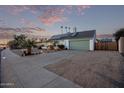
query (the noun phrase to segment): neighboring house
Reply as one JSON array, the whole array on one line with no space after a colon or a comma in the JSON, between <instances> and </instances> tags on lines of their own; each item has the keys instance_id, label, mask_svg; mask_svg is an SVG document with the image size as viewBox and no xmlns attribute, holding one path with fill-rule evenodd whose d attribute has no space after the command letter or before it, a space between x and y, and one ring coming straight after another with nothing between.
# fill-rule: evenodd
<instances>
[{"instance_id":1,"label":"neighboring house","mask_svg":"<svg viewBox=\"0 0 124 93\"><path fill-rule=\"evenodd\" d=\"M88 30L90 31L85 31L79 32L69 33L57 35L52 36L50 40L57 41L59 45L60 44L63 44L67 49L80 50L92 50L90 51L94 50L96 37L96 30Z\"/></svg>"},{"instance_id":2,"label":"neighboring house","mask_svg":"<svg viewBox=\"0 0 124 93\"><path fill-rule=\"evenodd\" d=\"M124 37L120 37L118 44L119 44L119 51L123 56L124 54Z\"/></svg>"}]
</instances>

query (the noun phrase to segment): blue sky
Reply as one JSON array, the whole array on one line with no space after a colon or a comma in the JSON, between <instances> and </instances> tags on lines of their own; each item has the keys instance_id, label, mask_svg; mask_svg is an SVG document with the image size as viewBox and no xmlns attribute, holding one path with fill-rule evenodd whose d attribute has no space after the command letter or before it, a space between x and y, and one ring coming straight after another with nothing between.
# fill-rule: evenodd
<instances>
[{"instance_id":1,"label":"blue sky","mask_svg":"<svg viewBox=\"0 0 124 93\"><path fill-rule=\"evenodd\" d=\"M39 27L44 29L49 32L56 34L61 33L60 25L61 26L66 26L71 27L71 29L76 26L78 31L90 30L91 29L96 29L98 35L99 34L108 34L113 33L117 30L124 27L124 6L118 6L120 5L115 6L111 5L111 6L102 5L96 6L84 6L86 5L78 6L49 6L51 5L47 6L40 5L42 6L0 6L0 23L1 27L14 27L12 28L21 27Z\"/></svg>"}]
</instances>

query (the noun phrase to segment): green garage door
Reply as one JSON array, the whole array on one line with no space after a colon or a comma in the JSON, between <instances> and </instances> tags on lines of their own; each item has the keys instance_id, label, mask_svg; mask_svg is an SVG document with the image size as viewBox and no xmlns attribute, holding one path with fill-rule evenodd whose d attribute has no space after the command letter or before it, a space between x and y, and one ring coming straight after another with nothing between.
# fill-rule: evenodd
<instances>
[{"instance_id":1,"label":"green garage door","mask_svg":"<svg viewBox=\"0 0 124 93\"><path fill-rule=\"evenodd\" d=\"M89 50L89 40L74 40L70 41L70 49L79 50Z\"/></svg>"}]
</instances>

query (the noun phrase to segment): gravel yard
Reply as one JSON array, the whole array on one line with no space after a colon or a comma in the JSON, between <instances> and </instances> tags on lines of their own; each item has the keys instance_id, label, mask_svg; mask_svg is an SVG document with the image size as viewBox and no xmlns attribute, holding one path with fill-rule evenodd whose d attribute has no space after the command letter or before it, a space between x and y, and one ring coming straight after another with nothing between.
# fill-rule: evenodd
<instances>
[{"instance_id":1,"label":"gravel yard","mask_svg":"<svg viewBox=\"0 0 124 93\"><path fill-rule=\"evenodd\" d=\"M21 56L25 53L23 52L28 50L26 49L11 49L11 51L17 55ZM42 53L42 50L35 48L33 48L32 51L32 56L34 54L38 54Z\"/></svg>"},{"instance_id":2,"label":"gravel yard","mask_svg":"<svg viewBox=\"0 0 124 93\"><path fill-rule=\"evenodd\" d=\"M77 53L71 57L66 56L68 57L59 61L61 62L54 63L56 64L51 64L44 67L45 68L69 80L70 80L75 83L83 87L93 88L93 87L97 88L98 87L124 87L124 57L121 56L118 52L114 51L96 51L92 52L82 52Z\"/></svg>"},{"instance_id":3,"label":"gravel yard","mask_svg":"<svg viewBox=\"0 0 124 93\"><path fill-rule=\"evenodd\" d=\"M86 51L74 51L70 50L60 51L49 53L45 53L33 56L31 56L21 57L17 55L10 50L8 49L7 49L2 52L2 57L6 56L6 59L2 59L2 81L3 83L8 82L15 85L10 86L11 87L50 87L48 88L55 87L63 88L70 87L74 88L76 87L99 88L105 87L109 88L118 87L124 87L124 57L121 56L118 52L114 51L96 51L92 52ZM5 86L8 87L10 87L9 86Z\"/></svg>"}]
</instances>

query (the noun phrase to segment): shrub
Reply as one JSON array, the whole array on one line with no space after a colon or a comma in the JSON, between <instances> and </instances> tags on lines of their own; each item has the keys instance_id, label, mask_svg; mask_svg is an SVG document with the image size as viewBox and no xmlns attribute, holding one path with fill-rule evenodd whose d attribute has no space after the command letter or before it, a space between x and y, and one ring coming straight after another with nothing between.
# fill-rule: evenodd
<instances>
[{"instance_id":1,"label":"shrub","mask_svg":"<svg viewBox=\"0 0 124 93\"><path fill-rule=\"evenodd\" d=\"M114 33L115 40L117 41L121 38L119 37L124 37L124 28L119 29L116 33Z\"/></svg>"},{"instance_id":2,"label":"shrub","mask_svg":"<svg viewBox=\"0 0 124 93\"><path fill-rule=\"evenodd\" d=\"M63 45L58 45L58 48L63 49L65 49L65 46Z\"/></svg>"},{"instance_id":3,"label":"shrub","mask_svg":"<svg viewBox=\"0 0 124 93\"><path fill-rule=\"evenodd\" d=\"M54 46L53 45L49 45L48 48L50 50L54 50Z\"/></svg>"}]
</instances>

